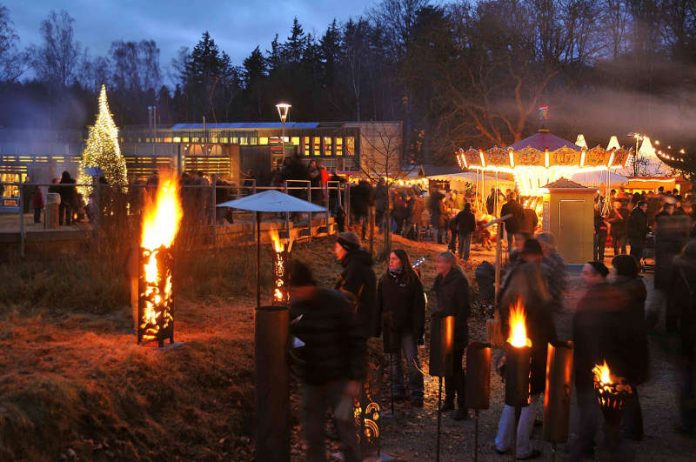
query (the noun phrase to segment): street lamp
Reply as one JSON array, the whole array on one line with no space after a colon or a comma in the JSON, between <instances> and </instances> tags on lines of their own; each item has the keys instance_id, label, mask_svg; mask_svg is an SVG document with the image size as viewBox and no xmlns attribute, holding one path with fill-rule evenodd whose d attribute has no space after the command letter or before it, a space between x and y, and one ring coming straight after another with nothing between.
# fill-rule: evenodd
<instances>
[{"instance_id":1,"label":"street lamp","mask_svg":"<svg viewBox=\"0 0 696 462\"><path fill-rule=\"evenodd\" d=\"M281 122L282 134L281 138L283 143L285 142L285 125L290 111L291 105L287 103L277 103L276 106Z\"/></svg>"},{"instance_id":2,"label":"street lamp","mask_svg":"<svg viewBox=\"0 0 696 462\"><path fill-rule=\"evenodd\" d=\"M639 164L638 152L639 150L639 143L643 138L645 136L636 132L631 132L627 135L634 138L636 144L634 153L633 172L634 177L638 176Z\"/></svg>"}]
</instances>

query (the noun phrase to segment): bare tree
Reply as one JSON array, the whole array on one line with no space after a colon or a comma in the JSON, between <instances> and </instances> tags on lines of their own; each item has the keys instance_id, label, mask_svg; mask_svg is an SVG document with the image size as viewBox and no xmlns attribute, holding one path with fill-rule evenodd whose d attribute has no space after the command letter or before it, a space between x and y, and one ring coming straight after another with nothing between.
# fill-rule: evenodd
<instances>
[{"instance_id":1,"label":"bare tree","mask_svg":"<svg viewBox=\"0 0 696 462\"><path fill-rule=\"evenodd\" d=\"M388 201L384 218L384 246L381 256L386 257L391 251L391 189L396 182L405 178L415 167L404 168L403 159L402 128L400 124L376 123L361 130L361 143L360 166L363 173L372 183L378 183L383 179ZM370 232L371 249L374 247L374 231L371 223Z\"/></svg>"},{"instance_id":2,"label":"bare tree","mask_svg":"<svg viewBox=\"0 0 696 462\"><path fill-rule=\"evenodd\" d=\"M8 9L4 6L0 4L0 82L13 82L22 74L24 66L24 56L18 51L17 46L18 38L13 23L10 18Z\"/></svg>"},{"instance_id":3,"label":"bare tree","mask_svg":"<svg viewBox=\"0 0 696 462\"><path fill-rule=\"evenodd\" d=\"M40 29L43 43L39 46L31 46L28 52L31 59L31 64L38 78L56 87L66 87L75 82L80 60L82 47L79 42L75 40L73 26L74 20L65 10L58 11L51 11L46 19L42 21Z\"/></svg>"}]
</instances>

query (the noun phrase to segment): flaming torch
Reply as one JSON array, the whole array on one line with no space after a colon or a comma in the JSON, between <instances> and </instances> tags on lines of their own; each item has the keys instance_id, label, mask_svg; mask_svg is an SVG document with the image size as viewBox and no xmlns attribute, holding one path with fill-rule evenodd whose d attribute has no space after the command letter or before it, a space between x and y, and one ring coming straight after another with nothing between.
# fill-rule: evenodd
<instances>
[{"instance_id":1,"label":"flaming torch","mask_svg":"<svg viewBox=\"0 0 696 462\"><path fill-rule=\"evenodd\" d=\"M517 428L522 408L530 405L530 383L531 351L532 341L527 337L526 322L526 315L522 298L518 298L515 304L510 307L509 324L510 333L505 346L505 404L515 408L515 416L514 435L517 435ZM513 459L517 457L516 436L513 440Z\"/></svg>"},{"instance_id":2,"label":"flaming torch","mask_svg":"<svg viewBox=\"0 0 696 462\"><path fill-rule=\"evenodd\" d=\"M289 294L287 286L287 273L292 243L290 239L287 245L282 242L276 229L271 229L270 234L273 246L273 292L272 305L287 305L289 298Z\"/></svg>"},{"instance_id":3,"label":"flaming torch","mask_svg":"<svg viewBox=\"0 0 696 462\"><path fill-rule=\"evenodd\" d=\"M597 365L593 368L594 378L594 388L596 397L603 414L605 421L605 432L609 448L613 449L618 446L620 425L624 406L626 401L633 392L631 385L627 383L625 379L621 377L616 377L611 371L605 359L601 365Z\"/></svg>"},{"instance_id":4,"label":"flaming torch","mask_svg":"<svg viewBox=\"0 0 696 462\"><path fill-rule=\"evenodd\" d=\"M171 247L178 232L183 214L179 196L178 182L174 173L162 173L159 177L159 182L154 203L151 199L146 202L143 216L139 271L139 294L137 324L138 343L156 341L162 348L167 337L172 344L174 337L174 321L172 313L172 274L173 258L171 252Z\"/></svg>"}]
</instances>

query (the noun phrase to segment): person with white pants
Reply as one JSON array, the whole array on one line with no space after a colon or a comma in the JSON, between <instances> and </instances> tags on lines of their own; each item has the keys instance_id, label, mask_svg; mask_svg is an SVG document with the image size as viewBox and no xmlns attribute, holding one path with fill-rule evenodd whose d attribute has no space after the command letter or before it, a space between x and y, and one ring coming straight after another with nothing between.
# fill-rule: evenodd
<instances>
[{"instance_id":1,"label":"person with white pants","mask_svg":"<svg viewBox=\"0 0 696 462\"><path fill-rule=\"evenodd\" d=\"M532 398L532 402L527 406L522 408L517 430L517 445L516 449L517 459L523 460L527 459L531 459L538 456L531 444L531 435L533 430L536 413L536 409L535 405L536 399ZM513 445L515 408L506 404L503 408L498 427L498 429L495 439L495 449L498 454L505 454L512 450Z\"/></svg>"}]
</instances>

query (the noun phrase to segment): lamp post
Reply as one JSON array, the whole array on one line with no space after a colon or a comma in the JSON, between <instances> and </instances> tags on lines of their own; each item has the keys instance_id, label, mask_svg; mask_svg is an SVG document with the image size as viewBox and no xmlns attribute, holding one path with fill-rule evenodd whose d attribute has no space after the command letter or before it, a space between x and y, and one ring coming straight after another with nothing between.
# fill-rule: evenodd
<instances>
[{"instance_id":1,"label":"lamp post","mask_svg":"<svg viewBox=\"0 0 696 462\"><path fill-rule=\"evenodd\" d=\"M285 127L291 106L289 103L282 103L275 104L281 121L281 131L282 129L281 139L284 146L285 141Z\"/></svg>"}]
</instances>

